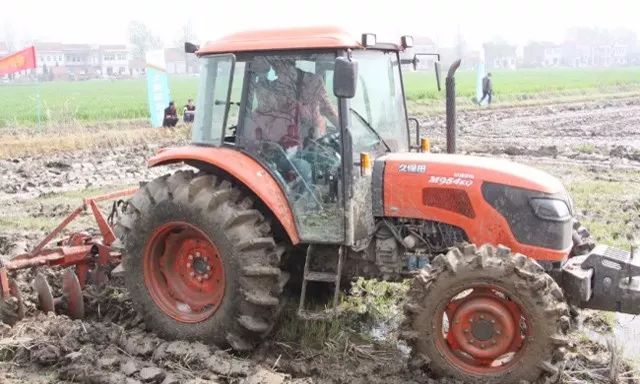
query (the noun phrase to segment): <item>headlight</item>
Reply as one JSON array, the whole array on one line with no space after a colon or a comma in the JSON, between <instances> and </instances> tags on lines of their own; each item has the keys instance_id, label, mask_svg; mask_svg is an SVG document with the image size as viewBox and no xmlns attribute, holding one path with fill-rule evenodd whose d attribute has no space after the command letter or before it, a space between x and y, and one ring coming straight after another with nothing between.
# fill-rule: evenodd
<instances>
[{"instance_id":1,"label":"headlight","mask_svg":"<svg viewBox=\"0 0 640 384\"><path fill-rule=\"evenodd\" d=\"M545 198L531 198L530 203L536 216L544 220L555 221L559 221L563 222L568 220L572 217L570 208L565 201L557 199Z\"/></svg>"}]
</instances>

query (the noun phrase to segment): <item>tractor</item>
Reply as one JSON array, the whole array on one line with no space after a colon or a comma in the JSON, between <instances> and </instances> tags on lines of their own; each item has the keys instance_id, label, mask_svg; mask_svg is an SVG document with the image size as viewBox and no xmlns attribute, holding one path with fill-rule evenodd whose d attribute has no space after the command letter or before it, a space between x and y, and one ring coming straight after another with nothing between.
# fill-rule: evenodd
<instances>
[{"instance_id":1,"label":"tractor","mask_svg":"<svg viewBox=\"0 0 640 384\"><path fill-rule=\"evenodd\" d=\"M165 338L205 341L240 351L250 350L273 330L287 283L300 287L299 316L308 321L321 321L337 315L340 289L355 277L391 280L412 279L399 336L412 348L411 363L442 377L453 377L469 383L510 383L558 376L567 344L571 307L640 314L640 268L631 253L592 243L575 219L573 202L560 181L544 172L506 160L455 154L455 62L447 75L447 153L430 153L428 138L421 136L418 120L408 117L402 72L423 61L421 53L408 54L413 38L404 35L399 43L380 43L375 34L363 34L359 39L338 28L324 27L242 32L199 46L185 43L185 50L200 57L201 73L191 145L161 149L148 161L151 168L181 163L183 168L146 183L129 199L113 230L118 239L106 244L121 251L125 283L136 306L148 327ZM321 289L330 292L329 304L320 309L310 303ZM437 55L434 61L438 88L441 80Z\"/></svg>"}]
</instances>

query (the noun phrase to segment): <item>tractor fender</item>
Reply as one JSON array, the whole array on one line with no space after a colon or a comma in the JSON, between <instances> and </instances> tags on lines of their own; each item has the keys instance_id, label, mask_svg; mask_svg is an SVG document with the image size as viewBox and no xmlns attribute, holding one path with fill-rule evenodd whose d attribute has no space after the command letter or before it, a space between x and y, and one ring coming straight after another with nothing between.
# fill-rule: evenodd
<instances>
[{"instance_id":1,"label":"tractor fender","mask_svg":"<svg viewBox=\"0 0 640 384\"><path fill-rule=\"evenodd\" d=\"M285 193L280 185L266 168L248 155L238 150L228 148L197 146L184 146L179 147L160 149L157 154L148 160L148 166L153 167L182 162L200 169L206 169L212 167L222 170L254 193L266 206L270 210L274 217L283 227L293 245L300 243L299 237L293 213Z\"/></svg>"}]
</instances>

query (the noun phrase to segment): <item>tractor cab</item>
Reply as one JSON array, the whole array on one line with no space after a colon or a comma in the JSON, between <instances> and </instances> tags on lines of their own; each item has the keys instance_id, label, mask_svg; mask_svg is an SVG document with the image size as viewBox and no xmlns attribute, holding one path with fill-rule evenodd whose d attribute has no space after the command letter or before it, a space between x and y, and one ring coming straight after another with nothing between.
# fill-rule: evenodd
<instances>
[{"instance_id":1,"label":"tractor cab","mask_svg":"<svg viewBox=\"0 0 640 384\"><path fill-rule=\"evenodd\" d=\"M370 173L361 171L361 153L370 161L388 152L409 152L408 120L403 89L400 52L407 47L403 45L375 43L375 35L363 35L362 41L356 41L348 34L338 29L302 29L289 32L291 37L281 34L240 33L208 44L196 51L202 64L196 120L193 129L193 143L197 145L231 147L251 157L264 166L285 192L297 223L298 234L304 242L351 243L357 235L345 229L357 227L369 232L374 228L370 205Z\"/></svg>"}]
</instances>

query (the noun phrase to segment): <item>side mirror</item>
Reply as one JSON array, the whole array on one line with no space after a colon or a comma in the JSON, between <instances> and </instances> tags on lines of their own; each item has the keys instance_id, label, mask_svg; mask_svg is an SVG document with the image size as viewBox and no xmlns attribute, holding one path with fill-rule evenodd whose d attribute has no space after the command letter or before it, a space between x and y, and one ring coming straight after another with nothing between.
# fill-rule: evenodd
<instances>
[{"instance_id":1,"label":"side mirror","mask_svg":"<svg viewBox=\"0 0 640 384\"><path fill-rule=\"evenodd\" d=\"M184 47L185 53L194 53L199 50L199 46L195 44L189 42L185 42Z\"/></svg>"},{"instance_id":2,"label":"side mirror","mask_svg":"<svg viewBox=\"0 0 640 384\"><path fill-rule=\"evenodd\" d=\"M356 91L357 77L357 62L344 57L337 57L335 63L333 82L334 96L341 98L350 98L354 97Z\"/></svg>"},{"instance_id":3,"label":"side mirror","mask_svg":"<svg viewBox=\"0 0 640 384\"><path fill-rule=\"evenodd\" d=\"M434 64L436 79L438 91L441 91L441 63L438 61L437 60Z\"/></svg>"}]
</instances>

